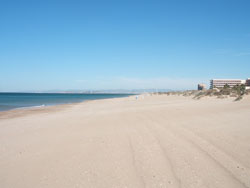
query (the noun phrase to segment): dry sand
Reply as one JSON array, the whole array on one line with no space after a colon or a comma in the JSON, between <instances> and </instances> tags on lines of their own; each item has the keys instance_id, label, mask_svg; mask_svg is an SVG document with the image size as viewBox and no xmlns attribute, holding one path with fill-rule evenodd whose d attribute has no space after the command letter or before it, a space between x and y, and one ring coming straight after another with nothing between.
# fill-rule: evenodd
<instances>
[{"instance_id":1,"label":"dry sand","mask_svg":"<svg viewBox=\"0 0 250 188\"><path fill-rule=\"evenodd\" d=\"M0 113L0 188L38 188L42 187L63 188L83 187L88 188L104 188L177 187L192 188L210 187L233 188L250 187L250 97L238 102L233 102L233 99L219 99L209 98L198 100L194 100L188 97L174 96L141 96L138 101L133 97L85 102L74 105L52 107L37 110L15 111Z\"/></svg>"}]
</instances>

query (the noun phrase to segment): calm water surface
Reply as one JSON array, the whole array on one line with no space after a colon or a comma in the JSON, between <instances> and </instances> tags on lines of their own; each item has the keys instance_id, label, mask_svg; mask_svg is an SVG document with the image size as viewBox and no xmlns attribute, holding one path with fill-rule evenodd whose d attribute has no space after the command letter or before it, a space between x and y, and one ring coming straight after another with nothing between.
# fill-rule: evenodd
<instances>
[{"instance_id":1,"label":"calm water surface","mask_svg":"<svg viewBox=\"0 0 250 188\"><path fill-rule=\"evenodd\" d=\"M52 105L63 104L73 103L80 102L87 100L106 99L111 98L115 98L126 97L130 95L128 94L63 94L41 93L0 93L0 111L4 111L13 109L17 108L34 107L48 106Z\"/></svg>"}]
</instances>

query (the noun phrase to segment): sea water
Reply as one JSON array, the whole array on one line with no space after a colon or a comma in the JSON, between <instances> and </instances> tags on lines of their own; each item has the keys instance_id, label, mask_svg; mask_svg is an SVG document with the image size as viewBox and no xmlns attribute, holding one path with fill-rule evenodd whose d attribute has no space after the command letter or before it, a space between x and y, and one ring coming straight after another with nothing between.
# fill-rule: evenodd
<instances>
[{"instance_id":1,"label":"sea water","mask_svg":"<svg viewBox=\"0 0 250 188\"><path fill-rule=\"evenodd\" d=\"M106 99L111 98L115 98L126 97L130 95L128 94L78 94L58 93L0 93L0 111L4 111L18 108L37 107L48 106L60 104L66 104L71 103L82 102L88 100Z\"/></svg>"}]
</instances>

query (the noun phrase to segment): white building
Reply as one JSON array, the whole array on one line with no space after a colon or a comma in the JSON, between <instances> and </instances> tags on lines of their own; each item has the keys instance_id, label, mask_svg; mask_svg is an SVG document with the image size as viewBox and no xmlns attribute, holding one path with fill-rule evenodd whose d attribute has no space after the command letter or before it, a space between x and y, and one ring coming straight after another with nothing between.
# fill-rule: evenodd
<instances>
[{"instance_id":1,"label":"white building","mask_svg":"<svg viewBox=\"0 0 250 188\"><path fill-rule=\"evenodd\" d=\"M212 79L210 82L210 89L217 88L222 88L226 85L230 86L231 87L238 85L245 84L246 84L246 80L236 79Z\"/></svg>"},{"instance_id":2,"label":"white building","mask_svg":"<svg viewBox=\"0 0 250 188\"><path fill-rule=\"evenodd\" d=\"M202 83L200 84L198 84L198 90L206 90L206 84Z\"/></svg>"}]
</instances>

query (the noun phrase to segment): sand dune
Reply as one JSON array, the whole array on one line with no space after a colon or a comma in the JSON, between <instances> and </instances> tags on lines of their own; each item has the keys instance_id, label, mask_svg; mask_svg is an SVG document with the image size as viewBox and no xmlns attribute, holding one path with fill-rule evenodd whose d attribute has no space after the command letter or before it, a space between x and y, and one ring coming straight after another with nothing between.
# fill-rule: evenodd
<instances>
[{"instance_id":1,"label":"sand dune","mask_svg":"<svg viewBox=\"0 0 250 188\"><path fill-rule=\"evenodd\" d=\"M167 187L177 187L192 188L210 187L233 188L250 187L250 97L236 103L231 99L222 99L207 98L199 100L194 100L189 97L173 96L142 96L137 100L133 97L85 102L74 105L52 107L37 110L15 111L0 113L0 188L32 188L46 187L57 188L69 187L126 188L135 188L146 187L150 188Z\"/></svg>"}]
</instances>

